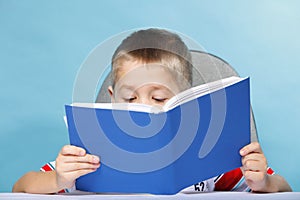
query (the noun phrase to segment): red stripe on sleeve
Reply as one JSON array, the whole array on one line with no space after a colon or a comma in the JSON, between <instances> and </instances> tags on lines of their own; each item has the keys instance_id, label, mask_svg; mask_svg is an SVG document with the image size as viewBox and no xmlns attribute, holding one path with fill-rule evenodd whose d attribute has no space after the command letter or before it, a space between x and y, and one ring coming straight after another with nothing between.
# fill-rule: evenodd
<instances>
[{"instance_id":1,"label":"red stripe on sleeve","mask_svg":"<svg viewBox=\"0 0 300 200\"><path fill-rule=\"evenodd\" d=\"M47 164L45 165L41 168L45 171L53 171L53 169L48 165L50 164Z\"/></svg>"},{"instance_id":2,"label":"red stripe on sleeve","mask_svg":"<svg viewBox=\"0 0 300 200\"><path fill-rule=\"evenodd\" d=\"M223 176L216 182L215 187L215 191L231 191L234 187L240 180L243 176L242 172L240 168L238 168L223 174Z\"/></svg>"},{"instance_id":3,"label":"red stripe on sleeve","mask_svg":"<svg viewBox=\"0 0 300 200\"><path fill-rule=\"evenodd\" d=\"M267 170L267 174L272 175L274 174L274 171L269 167Z\"/></svg>"}]
</instances>

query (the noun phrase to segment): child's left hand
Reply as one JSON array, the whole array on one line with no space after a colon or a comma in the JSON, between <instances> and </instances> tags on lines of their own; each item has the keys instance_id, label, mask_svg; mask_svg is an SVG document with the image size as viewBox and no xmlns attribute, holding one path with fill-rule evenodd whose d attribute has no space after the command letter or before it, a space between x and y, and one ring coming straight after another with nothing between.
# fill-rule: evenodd
<instances>
[{"instance_id":1,"label":"child's left hand","mask_svg":"<svg viewBox=\"0 0 300 200\"><path fill-rule=\"evenodd\" d=\"M264 191L267 187L268 177L267 172L267 168L268 166L267 161L258 142L254 142L248 145L247 145L240 150L240 154L242 157L242 164L243 166L241 168L247 184L252 190L253 191Z\"/></svg>"}]
</instances>

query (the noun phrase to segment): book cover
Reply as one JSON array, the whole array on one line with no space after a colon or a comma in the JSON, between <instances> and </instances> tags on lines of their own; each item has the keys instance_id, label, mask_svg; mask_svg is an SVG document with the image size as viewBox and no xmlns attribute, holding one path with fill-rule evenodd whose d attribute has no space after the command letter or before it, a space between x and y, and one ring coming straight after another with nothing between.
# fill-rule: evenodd
<instances>
[{"instance_id":1,"label":"book cover","mask_svg":"<svg viewBox=\"0 0 300 200\"><path fill-rule=\"evenodd\" d=\"M163 194L174 194L189 186L239 167L241 166L241 157L238 152L242 147L250 143L250 105L249 78L247 78L184 103L164 112L156 113L151 113L136 111L93 108L65 105L70 140L70 144L82 147L89 153L97 155L101 158L101 167L96 171L76 179L76 190L104 193L140 193Z\"/></svg>"}]
</instances>

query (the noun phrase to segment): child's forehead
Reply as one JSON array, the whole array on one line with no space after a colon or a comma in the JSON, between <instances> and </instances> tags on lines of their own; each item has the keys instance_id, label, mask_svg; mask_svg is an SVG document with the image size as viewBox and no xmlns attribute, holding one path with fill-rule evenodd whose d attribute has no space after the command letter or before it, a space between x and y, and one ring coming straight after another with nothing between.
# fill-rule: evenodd
<instances>
[{"instance_id":1,"label":"child's forehead","mask_svg":"<svg viewBox=\"0 0 300 200\"><path fill-rule=\"evenodd\" d=\"M154 74L158 77L162 77L169 78L175 75L171 72L173 71L166 66L165 66L161 63L156 62L154 63L147 63L139 61L125 61L127 62L123 62L123 64L118 66L116 69L116 78L118 79L122 78L126 76L131 76L129 77L136 76L141 76Z\"/></svg>"},{"instance_id":2,"label":"child's forehead","mask_svg":"<svg viewBox=\"0 0 300 200\"><path fill-rule=\"evenodd\" d=\"M159 63L143 63L135 61L136 62L125 62L117 68L117 80L116 84L117 88L121 88L124 84L128 87L135 87L135 88L148 84L152 84L159 85L163 86L172 90L177 90L178 88L177 82L175 77L171 70Z\"/></svg>"},{"instance_id":3,"label":"child's forehead","mask_svg":"<svg viewBox=\"0 0 300 200\"><path fill-rule=\"evenodd\" d=\"M134 60L129 60L121 62L118 66L116 66L117 71L128 72L128 71L132 71L134 69L144 69L151 70L153 69L158 70L156 69L164 70L168 67L164 66L162 62L147 62L149 63L140 60L136 60L136 59Z\"/></svg>"}]
</instances>

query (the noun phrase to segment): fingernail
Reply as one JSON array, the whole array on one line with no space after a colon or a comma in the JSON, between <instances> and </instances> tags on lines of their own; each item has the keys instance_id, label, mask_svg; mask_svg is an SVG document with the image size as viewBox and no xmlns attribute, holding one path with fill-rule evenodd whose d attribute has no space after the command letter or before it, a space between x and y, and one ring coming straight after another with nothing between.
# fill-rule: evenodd
<instances>
[{"instance_id":1,"label":"fingernail","mask_svg":"<svg viewBox=\"0 0 300 200\"><path fill-rule=\"evenodd\" d=\"M80 151L80 155L83 156L85 155L85 152L84 151Z\"/></svg>"},{"instance_id":2,"label":"fingernail","mask_svg":"<svg viewBox=\"0 0 300 200\"><path fill-rule=\"evenodd\" d=\"M240 150L240 155L244 155L245 151L246 150L241 149L243 150Z\"/></svg>"},{"instance_id":3,"label":"fingernail","mask_svg":"<svg viewBox=\"0 0 300 200\"><path fill-rule=\"evenodd\" d=\"M98 156L93 156L93 161L96 163L98 163L100 160Z\"/></svg>"}]
</instances>

